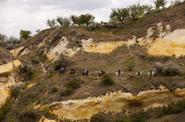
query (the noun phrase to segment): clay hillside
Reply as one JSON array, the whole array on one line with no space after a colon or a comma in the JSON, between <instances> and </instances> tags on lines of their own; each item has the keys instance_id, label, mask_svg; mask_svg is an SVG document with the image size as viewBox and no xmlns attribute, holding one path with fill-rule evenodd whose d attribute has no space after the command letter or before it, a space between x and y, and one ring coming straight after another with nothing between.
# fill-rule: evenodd
<instances>
[{"instance_id":1,"label":"clay hillside","mask_svg":"<svg viewBox=\"0 0 185 122\"><path fill-rule=\"evenodd\" d=\"M126 22L121 28L115 28L104 26L99 27L94 30L90 30L86 27L71 27L65 28L59 27L55 27L44 30L29 39L24 41L11 50L6 50L0 47L0 63L0 68L5 69L9 68L8 72L9 74L7 87L2 87L2 91L0 92L3 96L3 100L0 99L1 106L0 113L0 121L7 122L66 122L75 121L84 122L88 121L95 122L141 122L145 121L160 122L166 121L173 122L184 122L185 106L185 35L185 2L162 10L149 13L139 20ZM8 71L2 70L2 73ZM3 101L6 97L6 102Z\"/></svg>"}]
</instances>

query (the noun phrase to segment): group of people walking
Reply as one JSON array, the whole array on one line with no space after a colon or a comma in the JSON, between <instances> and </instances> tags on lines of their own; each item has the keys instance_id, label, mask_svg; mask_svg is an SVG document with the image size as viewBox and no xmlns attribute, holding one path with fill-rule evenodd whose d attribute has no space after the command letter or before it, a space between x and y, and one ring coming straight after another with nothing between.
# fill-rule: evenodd
<instances>
[{"instance_id":1,"label":"group of people walking","mask_svg":"<svg viewBox=\"0 0 185 122\"><path fill-rule=\"evenodd\" d=\"M74 68L68 69L64 68L66 67L61 67L59 72L62 74L65 74L68 70L70 75L75 75L77 73L75 69ZM88 69L84 69L81 74L82 74L83 77L85 77L89 76L89 70ZM101 70L97 73L99 77L101 77L107 74L108 73L103 70ZM120 68L116 73L115 71L115 75L119 77L122 76L123 72L121 72Z\"/></svg>"}]
</instances>

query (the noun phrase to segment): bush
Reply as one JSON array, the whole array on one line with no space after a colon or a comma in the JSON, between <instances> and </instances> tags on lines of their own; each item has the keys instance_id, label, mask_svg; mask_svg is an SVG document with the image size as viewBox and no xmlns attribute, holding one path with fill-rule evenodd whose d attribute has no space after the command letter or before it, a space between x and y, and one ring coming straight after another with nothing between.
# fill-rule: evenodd
<instances>
[{"instance_id":1,"label":"bush","mask_svg":"<svg viewBox=\"0 0 185 122\"><path fill-rule=\"evenodd\" d=\"M115 113L99 113L95 115L91 118L90 122L145 122L147 120L148 116L145 112L138 112L140 113L136 113L131 115L125 115L125 113L113 114Z\"/></svg>"},{"instance_id":2,"label":"bush","mask_svg":"<svg viewBox=\"0 0 185 122\"><path fill-rule=\"evenodd\" d=\"M136 20L142 17L153 9L151 8L153 7L146 5L135 4L128 7L129 8L124 8L112 9L112 14L111 12L110 18L112 22L116 21L123 22L130 19L135 20Z\"/></svg>"},{"instance_id":3,"label":"bush","mask_svg":"<svg viewBox=\"0 0 185 122\"><path fill-rule=\"evenodd\" d=\"M25 30L21 30L20 33L20 39L22 40L26 40L30 38L31 36L30 37L31 33L32 32Z\"/></svg>"},{"instance_id":4,"label":"bush","mask_svg":"<svg viewBox=\"0 0 185 122\"><path fill-rule=\"evenodd\" d=\"M11 97L13 98L17 98L21 91L20 92L20 88L15 88L11 89Z\"/></svg>"},{"instance_id":5,"label":"bush","mask_svg":"<svg viewBox=\"0 0 185 122\"><path fill-rule=\"evenodd\" d=\"M113 79L108 75L104 75L106 76L103 76L102 81L103 85L108 86L110 86L114 84L114 83Z\"/></svg>"},{"instance_id":6,"label":"bush","mask_svg":"<svg viewBox=\"0 0 185 122\"><path fill-rule=\"evenodd\" d=\"M18 118L20 122L35 122L39 120L41 115L40 114L37 110L35 110L33 106L29 106L27 107L18 113Z\"/></svg>"},{"instance_id":7,"label":"bush","mask_svg":"<svg viewBox=\"0 0 185 122\"><path fill-rule=\"evenodd\" d=\"M74 93L74 90L78 89L78 87L79 89L81 85L80 84L80 80L78 79L74 79L70 81L65 85L65 88L63 92L62 90L61 96L66 96L70 95Z\"/></svg>"},{"instance_id":8,"label":"bush","mask_svg":"<svg viewBox=\"0 0 185 122\"><path fill-rule=\"evenodd\" d=\"M19 73L26 79L29 80L33 78L34 71L33 70L31 66L29 65L24 65L19 69Z\"/></svg>"},{"instance_id":9,"label":"bush","mask_svg":"<svg viewBox=\"0 0 185 122\"><path fill-rule=\"evenodd\" d=\"M153 75L158 76L173 76L180 75L181 74L180 70L178 66L172 63L168 64L166 64L156 63L153 68L152 70L155 74Z\"/></svg>"},{"instance_id":10,"label":"bush","mask_svg":"<svg viewBox=\"0 0 185 122\"><path fill-rule=\"evenodd\" d=\"M4 105L2 107L1 105L0 112L0 121L3 121L6 117L6 115L10 112L12 108L12 104L11 100L8 99Z\"/></svg>"},{"instance_id":11,"label":"bush","mask_svg":"<svg viewBox=\"0 0 185 122\"><path fill-rule=\"evenodd\" d=\"M124 62L124 63L126 67L127 72L128 71L132 71L134 69L135 65L135 60L132 58L127 58Z\"/></svg>"},{"instance_id":12,"label":"bush","mask_svg":"<svg viewBox=\"0 0 185 122\"><path fill-rule=\"evenodd\" d=\"M55 71L59 71L61 67L66 67L68 64L67 60L62 56L59 56L61 57L57 59L54 63L54 69Z\"/></svg>"},{"instance_id":13,"label":"bush","mask_svg":"<svg viewBox=\"0 0 185 122\"><path fill-rule=\"evenodd\" d=\"M183 100L184 101L180 101L176 103L172 103L167 106L164 106L160 108L157 108L156 111L158 117L163 117L161 116L167 115L179 113L185 110L185 101Z\"/></svg>"},{"instance_id":14,"label":"bush","mask_svg":"<svg viewBox=\"0 0 185 122\"><path fill-rule=\"evenodd\" d=\"M160 9L160 7L164 8L167 2L165 1L167 0L156 0L154 1L155 7L156 9Z\"/></svg>"},{"instance_id":15,"label":"bush","mask_svg":"<svg viewBox=\"0 0 185 122\"><path fill-rule=\"evenodd\" d=\"M51 28L55 27L56 26L56 22L55 19L49 20L48 18L47 23L47 25Z\"/></svg>"},{"instance_id":16,"label":"bush","mask_svg":"<svg viewBox=\"0 0 185 122\"><path fill-rule=\"evenodd\" d=\"M112 9L112 12L110 16L111 21L118 21L122 22L126 19L129 18L129 10L126 8L119 8L117 9Z\"/></svg>"},{"instance_id":17,"label":"bush","mask_svg":"<svg viewBox=\"0 0 185 122\"><path fill-rule=\"evenodd\" d=\"M89 14L83 14L79 16L72 15L71 18L70 18L74 25L75 24L80 26L84 25L87 26L91 23L94 22L95 17L93 15Z\"/></svg>"},{"instance_id":18,"label":"bush","mask_svg":"<svg viewBox=\"0 0 185 122\"><path fill-rule=\"evenodd\" d=\"M70 19L61 17L57 17L56 21L59 23L61 27L69 27L71 23Z\"/></svg>"}]
</instances>

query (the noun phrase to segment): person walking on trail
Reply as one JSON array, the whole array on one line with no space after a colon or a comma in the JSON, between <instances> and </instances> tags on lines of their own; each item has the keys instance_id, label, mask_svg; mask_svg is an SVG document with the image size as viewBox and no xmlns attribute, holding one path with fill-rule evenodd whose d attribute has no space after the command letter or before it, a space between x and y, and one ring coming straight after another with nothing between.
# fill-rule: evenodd
<instances>
[{"instance_id":1,"label":"person walking on trail","mask_svg":"<svg viewBox=\"0 0 185 122\"><path fill-rule=\"evenodd\" d=\"M102 70L98 73L99 77L100 77L106 74L106 72Z\"/></svg>"},{"instance_id":2,"label":"person walking on trail","mask_svg":"<svg viewBox=\"0 0 185 122\"><path fill-rule=\"evenodd\" d=\"M89 73L88 69L84 69L83 74L82 72L83 77L87 77Z\"/></svg>"},{"instance_id":3,"label":"person walking on trail","mask_svg":"<svg viewBox=\"0 0 185 122\"><path fill-rule=\"evenodd\" d=\"M60 71L61 74L64 74L66 70L65 67L61 66Z\"/></svg>"},{"instance_id":4,"label":"person walking on trail","mask_svg":"<svg viewBox=\"0 0 185 122\"><path fill-rule=\"evenodd\" d=\"M71 69L70 71L70 75L74 75L76 73L75 69Z\"/></svg>"}]
</instances>

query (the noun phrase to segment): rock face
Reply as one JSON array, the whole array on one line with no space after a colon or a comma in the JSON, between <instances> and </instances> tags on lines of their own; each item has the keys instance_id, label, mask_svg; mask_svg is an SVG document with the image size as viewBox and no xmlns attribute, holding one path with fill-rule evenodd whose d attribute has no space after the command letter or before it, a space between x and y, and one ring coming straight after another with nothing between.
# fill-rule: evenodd
<instances>
[{"instance_id":1,"label":"rock face","mask_svg":"<svg viewBox=\"0 0 185 122\"><path fill-rule=\"evenodd\" d=\"M161 56L171 56L175 55L177 57L184 56L185 54L185 34L184 36L185 30L176 30L173 32L168 34L162 38L157 38L150 46L148 50L148 53L152 55Z\"/></svg>"},{"instance_id":2,"label":"rock face","mask_svg":"<svg viewBox=\"0 0 185 122\"><path fill-rule=\"evenodd\" d=\"M15 70L21 66L21 62L18 60L13 60L13 61L6 64L0 65L0 75L5 75L10 73L14 70Z\"/></svg>"},{"instance_id":3,"label":"rock face","mask_svg":"<svg viewBox=\"0 0 185 122\"><path fill-rule=\"evenodd\" d=\"M81 100L72 100L60 102L53 103L48 106L50 107L52 113L60 118L68 119L73 120L82 120L86 119L88 120L94 115L101 112L121 112L124 108L127 112L131 109L135 109L135 105L144 109L145 110L152 107L157 107L169 104L171 102L175 102L179 100L181 100L185 98L185 89L176 89L173 94L167 89L164 87L160 87L160 89L158 90L153 90L145 91L141 92L137 95L136 96L130 93L125 93L121 92L111 93L104 96L99 97L89 98Z\"/></svg>"},{"instance_id":4,"label":"rock face","mask_svg":"<svg viewBox=\"0 0 185 122\"><path fill-rule=\"evenodd\" d=\"M73 48L68 48L68 44L69 42L66 37L62 37L60 41L59 42L55 47L51 48L47 54L48 59L51 60L57 60L61 54L65 55L70 57L77 53L80 49L81 48L77 48L71 49Z\"/></svg>"},{"instance_id":5,"label":"rock face","mask_svg":"<svg viewBox=\"0 0 185 122\"><path fill-rule=\"evenodd\" d=\"M4 84L0 83L0 108L4 103L5 105L5 103L8 97L9 99L10 96L10 90L7 88L6 88Z\"/></svg>"}]
</instances>

